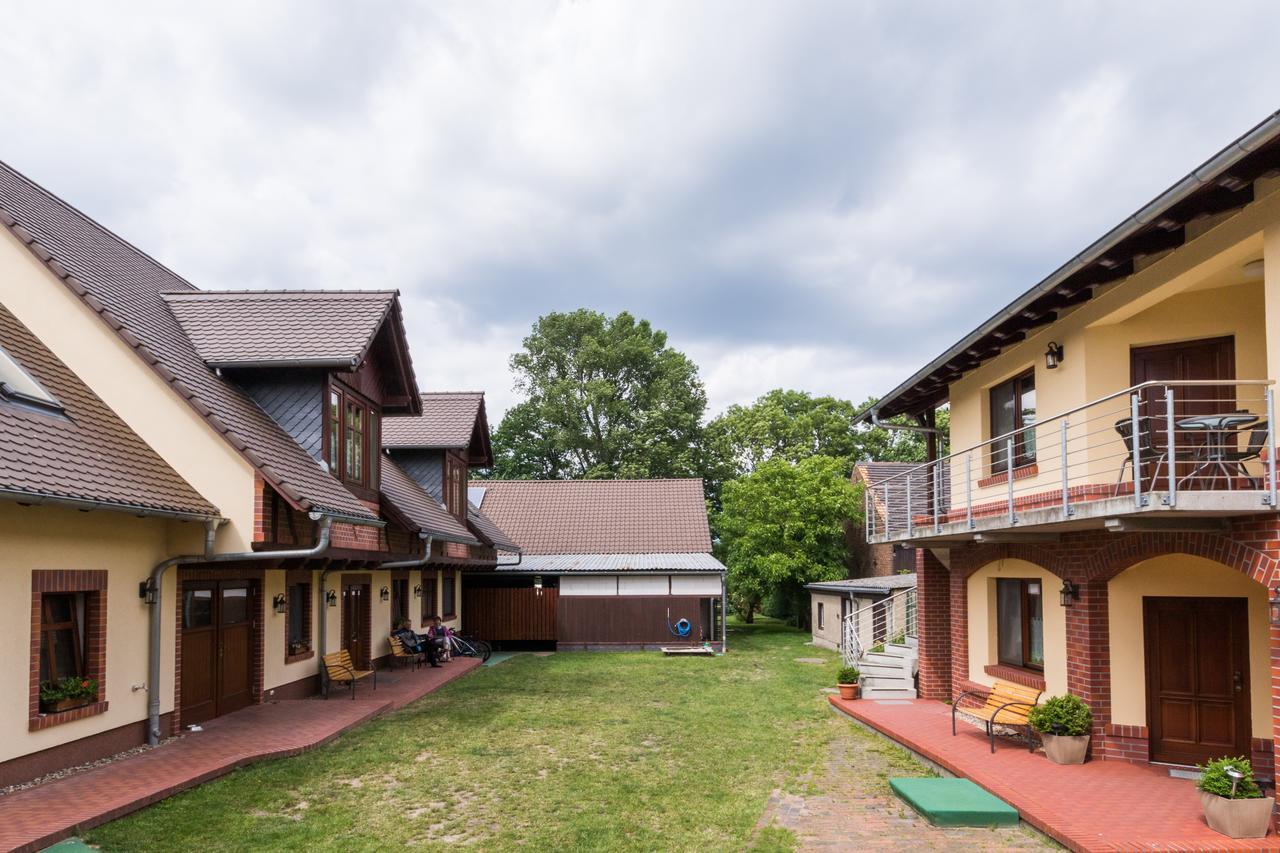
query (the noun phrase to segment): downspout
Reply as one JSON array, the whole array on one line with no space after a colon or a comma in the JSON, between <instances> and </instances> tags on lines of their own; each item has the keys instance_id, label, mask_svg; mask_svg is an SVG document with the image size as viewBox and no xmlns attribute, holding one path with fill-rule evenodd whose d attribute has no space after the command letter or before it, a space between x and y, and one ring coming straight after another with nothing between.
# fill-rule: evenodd
<instances>
[{"instance_id":1,"label":"downspout","mask_svg":"<svg viewBox=\"0 0 1280 853\"><path fill-rule=\"evenodd\" d=\"M329 547L332 518L317 512L310 512L309 517L320 524L319 537L311 548L285 551L257 551L215 554L213 550L217 523L207 522L204 553L200 555L186 555L170 558L160 563L152 570L146 589L150 602L150 650L148 684L149 693L148 708L148 743L154 746L160 741L160 703L162 616L162 577L170 567L195 563L218 563L309 558L321 555Z\"/></svg>"},{"instance_id":2,"label":"downspout","mask_svg":"<svg viewBox=\"0 0 1280 853\"><path fill-rule=\"evenodd\" d=\"M509 563L495 562L495 568L502 568L515 567L521 565L523 556L523 552L519 550L515 551L517 559L513 562Z\"/></svg>"},{"instance_id":3,"label":"downspout","mask_svg":"<svg viewBox=\"0 0 1280 853\"><path fill-rule=\"evenodd\" d=\"M923 425L914 425L896 424L879 420L878 410L870 409L870 418L871 422L874 426L888 430L894 430L924 433L936 436L940 434L940 430L935 427L931 427Z\"/></svg>"},{"instance_id":4,"label":"downspout","mask_svg":"<svg viewBox=\"0 0 1280 853\"><path fill-rule=\"evenodd\" d=\"M721 573L722 590L721 599L721 654L727 652L727 573Z\"/></svg>"}]
</instances>

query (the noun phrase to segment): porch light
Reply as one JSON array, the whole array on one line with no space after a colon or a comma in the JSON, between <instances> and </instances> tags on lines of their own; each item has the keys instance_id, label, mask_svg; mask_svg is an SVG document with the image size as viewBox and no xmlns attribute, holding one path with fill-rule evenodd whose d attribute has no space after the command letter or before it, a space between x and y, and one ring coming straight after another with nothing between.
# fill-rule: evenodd
<instances>
[{"instance_id":1,"label":"porch light","mask_svg":"<svg viewBox=\"0 0 1280 853\"><path fill-rule=\"evenodd\" d=\"M1055 342L1050 342L1045 353L1046 369L1052 370L1057 368L1064 359L1064 348L1059 344Z\"/></svg>"},{"instance_id":2,"label":"porch light","mask_svg":"<svg viewBox=\"0 0 1280 853\"><path fill-rule=\"evenodd\" d=\"M328 607L337 607L337 595L336 591L331 589L327 591L325 598Z\"/></svg>"},{"instance_id":3,"label":"porch light","mask_svg":"<svg viewBox=\"0 0 1280 853\"><path fill-rule=\"evenodd\" d=\"M1079 593L1079 585L1068 580L1064 580L1063 585L1060 591L1060 602L1062 607L1070 607L1074 601L1078 601L1080 596Z\"/></svg>"},{"instance_id":4,"label":"porch light","mask_svg":"<svg viewBox=\"0 0 1280 853\"><path fill-rule=\"evenodd\" d=\"M146 604L150 605L155 603L156 599L155 586L151 580L139 582L139 598L143 600Z\"/></svg>"},{"instance_id":5,"label":"porch light","mask_svg":"<svg viewBox=\"0 0 1280 853\"><path fill-rule=\"evenodd\" d=\"M533 587L536 589L543 589L543 578L539 575L535 575L533 579Z\"/></svg>"},{"instance_id":6,"label":"porch light","mask_svg":"<svg viewBox=\"0 0 1280 853\"><path fill-rule=\"evenodd\" d=\"M1280 626L1280 587L1276 587L1272 589L1272 594L1269 601L1270 611L1270 618L1272 626Z\"/></svg>"},{"instance_id":7,"label":"porch light","mask_svg":"<svg viewBox=\"0 0 1280 853\"><path fill-rule=\"evenodd\" d=\"M278 614L284 614L287 609L287 599L285 593L278 593L273 597L272 602L274 612Z\"/></svg>"},{"instance_id":8,"label":"porch light","mask_svg":"<svg viewBox=\"0 0 1280 853\"><path fill-rule=\"evenodd\" d=\"M417 584L413 589L413 594L415 598L421 598L423 594L423 588L421 584Z\"/></svg>"},{"instance_id":9,"label":"porch light","mask_svg":"<svg viewBox=\"0 0 1280 853\"><path fill-rule=\"evenodd\" d=\"M389 601L390 595L390 591L387 586L383 586L380 590L379 594L380 600L384 602Z\"/></svg>"}]
</instances>

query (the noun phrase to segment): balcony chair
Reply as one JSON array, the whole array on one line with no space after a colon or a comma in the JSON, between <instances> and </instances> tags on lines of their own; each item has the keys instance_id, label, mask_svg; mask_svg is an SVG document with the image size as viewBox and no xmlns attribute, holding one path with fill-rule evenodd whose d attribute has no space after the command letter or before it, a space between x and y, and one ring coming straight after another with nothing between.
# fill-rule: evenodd
<instances>
[{"instance_id":1,"label":"balcony chair","mask_svg":"<svg viewBox=\"0 0 1280 853\"><path fill-rule=\"evenodd\" d=\"M1261 460L1262 449L1267 445L1269 425L1265 420L1253 425L1250 429L1250 438L1247 448L1242 451L1226 451L1221 454L1221 462L1235 466L1240 477L1248 481L1253 488L1258 489L1263 488L1261 480L1249 475L1243 463L1254 460Z\"/></svg>"},{"instance_id":2,"label":"balcony chair","mask_svg":"<svg viewBox=\"0 0 1280 853\"><path fill-rule=\"evenodd\" d=\"M1161 464L1167 464L1168 448L1158 451L1152 441L1148 417L1140 418L1138 446L1140 457L1144 462L1155 457L1155 466L1151 478L1153 483L1159 475ZM1122 440L1124 447L1129 451L1124 458L1113 492L1113 497L1118 495L1123 481L1126 468L1133 468L1132 445L1132 418L1123 418L1115 422L1114 428Z\"/></svg>"}]
</instances>

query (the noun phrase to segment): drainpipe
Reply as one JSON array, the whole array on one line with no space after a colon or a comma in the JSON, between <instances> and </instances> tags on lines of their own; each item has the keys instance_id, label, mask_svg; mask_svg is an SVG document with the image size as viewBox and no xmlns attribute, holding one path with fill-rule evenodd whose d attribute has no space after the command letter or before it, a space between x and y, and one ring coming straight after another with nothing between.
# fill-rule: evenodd
<instances>
[{"instance_id":1,"label":"drainpipe","mask_svg":"<svg viewBox=\"0 0 1280 853\"><path fill-rule=\"evenodd\" d=\"M162 608L162 577L170 567L195 563L218 563L309 558L321 555L329 547L331 517L313 511L309 517L321 525L316 545L306 549L283 551L264 551L214 554L213 549L217 523L207 522L204 553L200 555L186 555L170 558L160 563L152 570L146 589L150 602L150 651L148 685L149 690L148 713L148 744L155 745L160 741L160 703Z\"/></svg>"},{"instance_id":2,"label":"drainpipe","mask_svg":"<svg viewBox=\"0 0 1280 853\"><path fill-rule=\"evenodd\" d=\"M727 577L726 573L722 573L721 578L722 585L721 606L721 641L722 647L721 654L727 652L727 587L726 585Z\"/></svg>"}]
</instances>

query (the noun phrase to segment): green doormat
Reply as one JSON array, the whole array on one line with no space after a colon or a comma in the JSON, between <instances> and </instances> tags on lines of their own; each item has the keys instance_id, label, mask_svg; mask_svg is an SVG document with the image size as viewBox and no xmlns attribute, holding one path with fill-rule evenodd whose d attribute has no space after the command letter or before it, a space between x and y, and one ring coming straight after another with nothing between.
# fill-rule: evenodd
<instances>
[{"instance_id":1,"label":"green doormat","mask_svg":"<svg viewBox=\"0 0 1280 853\"><path fill-rule=\"evenodd\" d=\"M891 778L889 782L895 793L936 826L974 826L985 827L1018 825L1019 811L967 779L949 778Z\"/></svg>"}]
</instances>

